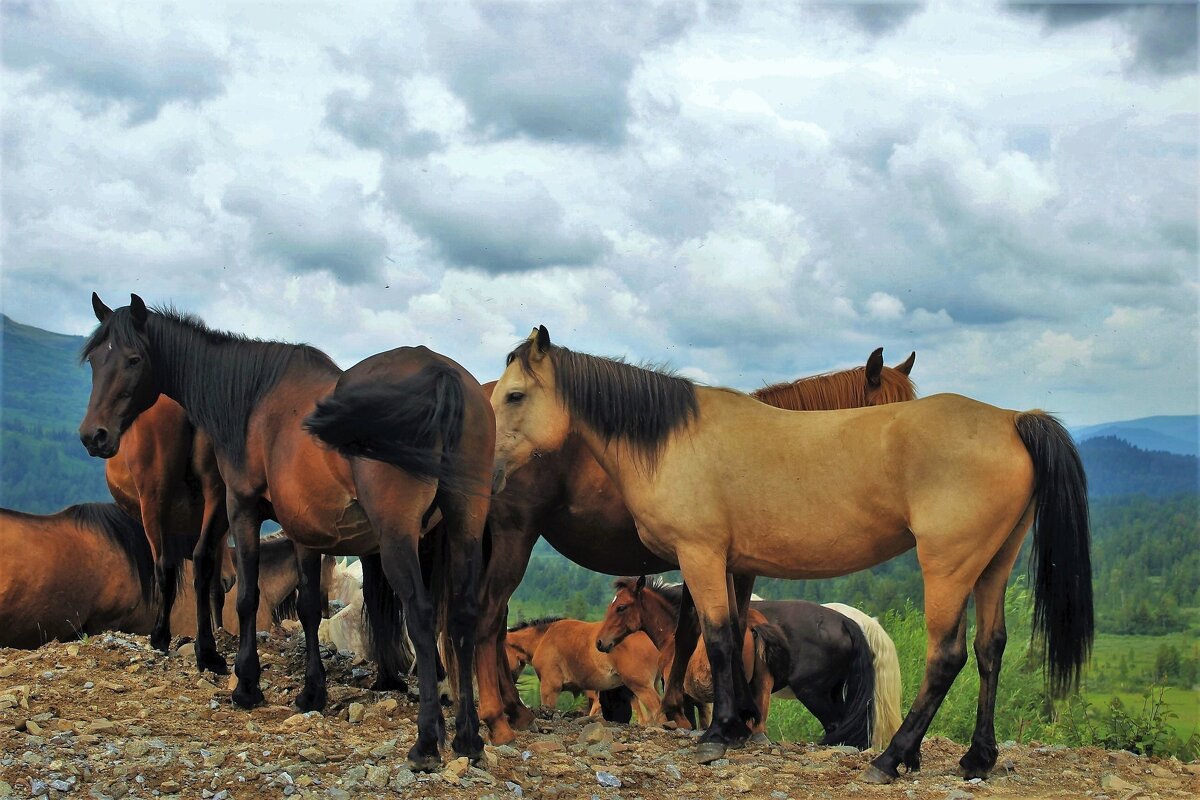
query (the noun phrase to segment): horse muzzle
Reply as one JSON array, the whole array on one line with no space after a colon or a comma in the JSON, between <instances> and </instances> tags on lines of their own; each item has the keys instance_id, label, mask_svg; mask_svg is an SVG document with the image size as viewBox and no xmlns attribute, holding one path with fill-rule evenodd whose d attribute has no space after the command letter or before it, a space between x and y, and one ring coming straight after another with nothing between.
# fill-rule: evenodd
<instances>
[{"instance_id":1,"label":"horse muzzle","mask_svg":"<svg viewBox=\"0 0 1200 800\"><path fill-rule=\"evenodd\" d=\"M611 652L615 647L617 643L614 641L606 642L602 639L598 639L596 642L596 647L598 651L606 654Z\"/></svg>"},{"instance_id":2,"label":"horse muzzle","mask_svg":"<svg viewBox=\"0 0 1200 800\"><path fill-rule=\"evenodd\" d=\"M98 427L89 431L80 430L80 440L90 456L105 459L111 458L117 454L119 447L119 437L111 435L105 427Z\"/></svg>"}]
</instances>

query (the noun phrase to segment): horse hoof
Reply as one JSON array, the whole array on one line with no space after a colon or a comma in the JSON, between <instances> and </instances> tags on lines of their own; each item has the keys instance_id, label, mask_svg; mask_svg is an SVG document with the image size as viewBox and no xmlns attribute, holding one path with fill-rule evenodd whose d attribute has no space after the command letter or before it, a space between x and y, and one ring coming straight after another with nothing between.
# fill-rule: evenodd
<instances>
[{"instance_id":1,"label":"horse hoof","mask_svg":"<svg viewBox=\"0 0 1200 800\"><path fill-rule=\"evenodd\" d=\"M769 747L772 743L769 737L765 733L760 731L752 735L748 741L749 744Z\"/></svg>"},{"instance_id":2,"label":"horse hoof","mask_svg":"<svg viewBox=\"0 0 1200 800\"><path fill-rule=\"evenodd\" d=\"M252 690L243 690L242 685L239 683L238 687L233 691L231 697L234 703L242 708L251 709L264 703L265 699L263 694L260 689L256 687Z\"/></svg>"},{"instance_id":3,"label":"horse hoof","mask_svg":"<svg viewBox=\"0 0 1200 800\"><path fill-rule=\"evenodd\" d=\"M452 746L456 757L466 757L472 766L478 766L484 756L483 745L482 739L477 735L473 737L473 741L461 742L456 738Z\"/></svg>"},{"instance_id":4,"label":"horse hoof","mask_svg":"<svg viewBox=\"0 0 1200 800\"><path fill-rule=\"evenodd\" d=\"M410 752L407 758L407 767L413 772L434 772L440 770L441 766L441 757L436 753L429 755L422 755L415 752Z\"/></svg>"},{"instance_id":5,"label":"horse hoof","mask_svg":"<svg viewBox=\"0 0 1200 800\"><path fill-rule=\"evenodd\" d=\"M169 635L159 637L151 637L150 642L152 649L164 654L168 654L170 650L171 639Z\"/></svg>"},{"instance_id":6,"label":"horse hoof","mask_svg":"<svg viewBox=\"0 0 1200 800\"><path fill-rule=\"evenodd\" d=\"M312 711L322 711L326 705L327 699L326 692L323 688L314 692L304 691L298 696L293 704L294 709L302 713Z\"/></svg>"},{"instance_id":7,"label":"horse hoof","mask_svg":"<svg viewBox=\"0 0 1200 800\"><path fill-rule=\"evenodd\" d=\"M898 776L890 775L872 764L869 764L860 776L861 781L869 784L884 785L892 783Z\"/></svg>"},{"instance_id":8,"label":"horse hoof","mask_svg":"<svg viewBox=\"0 0 1200 800\"><path fill-rule=\"evenodd\" d=\"M493 723L487 723L490 733L490 741L493 746L498 746L508 744L512 742L516 739L516 734L506 720L501 719Z\"/></svg>"},{"instance_id":9,"label":"horse hoof","mask_svg":"<svg viewBox=\"0 0 1200 800\"><path fill-rule=\"evenodd\" d=\"M699 764L706 764L724 757L727 748L725 744L717 742L706 742L698 745L693 760Z\"/></svg>"},{"instance_id":10,"label":"horse hoof","mask_svg":"<svg viewBox=\"0 0 1200 800\"><path fill-rule=\"evenodd\" d=\"M396 691L404 693L408 691L408 687L407 682L402 679L391 677L385 677L380 675L370 688L373 691L385 692L390 691Z\"/></svg>"},{"instance_id":11,"label":"horse hoof","mask_svg":"<svg viewBox=\"0 0 1200 800\"><path fill-rule=\"evenodd\" d=\"M229 671L228 665L222 657L216 654L202 654L197 651L197 667L200 672L209 671L216 675L226 675Z\"/></svg>"}]
</instances>

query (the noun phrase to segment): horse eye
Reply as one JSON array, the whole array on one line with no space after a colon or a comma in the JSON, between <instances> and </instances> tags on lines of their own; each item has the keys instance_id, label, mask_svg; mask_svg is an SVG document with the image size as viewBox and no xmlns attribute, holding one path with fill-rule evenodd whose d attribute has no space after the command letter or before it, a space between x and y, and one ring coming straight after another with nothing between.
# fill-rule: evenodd
<instances>
[{"instance_id":1,"label":"horse eye","mask_svg":"<svg viewBox=\"0 0 1200 800\"><path fill-rule=\"evenodd\" d=\"M126 364L131 367L135 366L141 362L141 356L130 356Z\"/></svg>"},{"instance_id":2,"label":"horse eye","mask_svg":"<svg viewBox=\"0 0 1200 800\"><path fill-rule=\"evenodd\" d=\"M516 403L521 401L525 396L524 392L518 391L511 391L507 396L506 401L509 403Z\"/></svg>"},{"instance_id":3,"label":"horse eye","mask_svg":"<svg viewBox=\"0 0 1200 800\"><path fill-rule=\"evenodd\" d=\"M627 610L628 606L626 605L621 605L616 609L618 613L623 613Z\"/></svg>"}]
</instances>

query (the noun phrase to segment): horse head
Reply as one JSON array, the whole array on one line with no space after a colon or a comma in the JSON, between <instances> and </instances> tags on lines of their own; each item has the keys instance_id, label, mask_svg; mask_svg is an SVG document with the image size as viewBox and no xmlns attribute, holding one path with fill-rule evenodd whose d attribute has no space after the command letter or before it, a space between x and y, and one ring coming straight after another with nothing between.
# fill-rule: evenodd
<instances>
[{"instance_id":1,"label":"horse head","mask_svg":"<svg viewBox=\"0 0 1200 800\"><path fill-rule=\"evenodd\" d=\"M646 579L644 575L637 578L621 578L614 583L617 592L607 610L599 632L596 644L598 650L608 654L629 635L643 629L642 612L642 591L645 587Z\"/></svg>"},{"instance_id":2,"label":"horse head","mask_svg":"<svg viewBox=\"0 0 1200 800\"><path fill-rule=\"evenodd\" d=\"M91 305L100 324L83 347L82 359L90 365L92 372L92 387L87 409L79 430L80 439L90 455L107 459L118 453L121 436L137 416L154 404L159 395L150 359L146 328L149 313L141 297L132 294L130 305L114 310L107 307L94 292Z\"/></svg>"}]
</instances>

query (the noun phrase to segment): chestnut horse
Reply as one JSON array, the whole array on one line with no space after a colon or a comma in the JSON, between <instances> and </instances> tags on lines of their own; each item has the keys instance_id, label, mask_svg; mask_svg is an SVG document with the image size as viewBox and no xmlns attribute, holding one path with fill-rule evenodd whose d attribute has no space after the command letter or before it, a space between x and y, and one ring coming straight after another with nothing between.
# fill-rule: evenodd
<instances>
[{"instance_id":1,"label":"chestnut horse","mask_svg":"<svg viewBox=\"0 0 1200 800\"><path fill-rule=\"evenodd\" d=\"M537 453L556 450L575 432L612 480L636 521L642 543L661 558L677 562L696 605L716 686L713 723L701 738L697 758L705 762L746 740L755 711L736 652L740 643L736 604L726 575L731 572L792 579L832 577L870 567L915 547L925 586L927 657L925 676L913 706L889 746L869 767L864 779L883 783L897 778L899 765L919 769L921 740L947 691L966 660L965 613L968 598L975 597L980 685L976 730L959 767L966 777L985 777L995 763L994 704L1004 639L1003 605L1006 583L1025 536L1033 523L1034 629L1043 636L1050 688L1058 695L1076 685L1094 635L1086 480L1077 449L1062 424L1042 411L1007 411L956 395L943 394L899 404L831 412L784 413L733 390L698 386L686 379L553 346L543 326L513 351L491 398L497 421L495 489Z\"/></svg>"},{"instance_id":2,"label":"chestnut horse","mask_svg":"<svg viewBox=\"0 0 1200 800\"><path fill-rule=\"evenodd\" d=\"M830 607L799 600L775 601L756 600L750 604L749 623L742 650L743 668L752 675L751 686L759 716L752 739L765 740L766 719L772 694L799 699L826 729L821 744L854 746L863 749L873 744L882 750L899 725L900 674L895 646L874 620L857 610L841 604L854 618ZM674 658L673 633L682 597L682 587L643 577L618 579L614 585L618 592L608 608L596 647L602 651L617 646L635 631L646 631L662 654L662 667ZM704 647L697 647L687 668L686 693L696 703L712 702L711 671ZM877 629L875 637L867 637L867 626Z\"/></svg>"},{"instance_id":3,"label":"chestnut horse","mask_svg":"<svg viewBox=\"0 0 1200 800\"><path fill-rule=\"evenodd\" d=\"M153 556L139 517L129 514L116 504L91 503L72 506L51 515L36 515L0 508L0 551L6 555L0 572L0 647L34 648L50 640L66 640L110 630L136 634L151 634L161 613L160 600L156 593ZM270 558L261 575L268 625L275 606L295 585L295 559L290 542L286 541L287 557ZM174 624L195 625L191 604L179 603L171 619ZM264 553L279 549L269 538L264 541ZM181 581L180 598L188 600L189 587ZM189 568L184 564L179 571L181 579Z\"/></svg>"},{"instance_id":4,"label":"chestnut horse","mask_svg":"<svg viewBox=\"0 0 1200 800\"><path fill-rule=\"evenodd\" d=\"M506 637L507 663L510 676L514 681L526 664L532 665L539 679L541 706L554 710L562 690L576 693L609 691L625 685L636 697L639 723L644 726L662 724L661 703L655 687L659 673L657 648L646 635L631 636L609 651L599 652L595 645L602 623L560 618L543 618L508 628ZM598 696L590 705L590 714L599 703Z\"/></svg>"},{"instance_id":5,"label":"chestnut horse","mask_svg":"<svg viewBox=\"0 0 1200 800\"><path fill-rule=\"evenodd\" d=\"M228 673L227 665L216 649L212 626L212 605L222 606L225 592L232 580L222 588L218 567L219 550L229 528L225 508L225 487L219 473L210 439L190 424L183 409L168 397L162 396L126 430L119 454L105 463L106 480L113 498L121 508L142 521L154 560L156 584L161 594L156 623L150 637L152 646L165 653L170 647L172 610L176 591L176 573L184 559L192 559L196 625L195 656L198 668L220 674Z\"/></svg>"},{"instance_id":6,"label":"chestnut horse","mask_svg":"<svg viewBox=\"0 0 1200 800\"><path fill-rule=\"evenodd\" d=\"M376 639L394 650L400 618L393 604L398 595L417 655L420 692L419 732L407 760L414 770L432 770L440 764L444 722L437 695L433 608L422 578L417 543L439 512L448 541L438 571L454 576L449 635L466 678L461 684L453 750L476 761L483 754L471 684L480 548L488 501L486 485L494 443L494 418L478 383L457 364L423 347L401 348L372 356L343 373L325 354L310 346L261 341L211 330L198 320L171 310L149 310L135 294L129 306L112 311L93 293L93 307L100 324L83 348L94 378L88 409L80 428L81 440L93 456L112 458L128 425L165 393L212 439L219 470L226 484L229 521L238 549L240 645L235 667L238 683L232 699L245 708L263 702L255 633L258 602L259 529L264 518L276 519L304 553L298 610L306 638L306 682L295 704L301 711L325 707L325 675L318 644L320 553L366 556L363 573L382 571L387 580L374 584L393 609L364 594ZM380 676L394 674L380 661Z\"/></svg>"},{"instance_id":7,"label":"chestnut horse","mask_svg":"<svg viewBox=\"0 0 1200 800\"><path fill-rule=\"evenodd\" d=\"M612 482L578 436L570 435L561 449L545 453L511 478L504 494L494 497L488 519L487 547L490 551L482 579L478 674L480 717L489 726L493 743L502 744L514 739L513 727L526 728L534 721L505 670L504 633L508 600L522 579L539 535L567 558L593 571L614 575L643 574L675 569L676 565L650 552L638 537L634 521ZM863 366L764 387L751 395L766 404L797 411L857 407L912 400L916 391L909 377L916 353L893 368L883 364L883 347L872 352ZM681 687L686 658L677 660L681 669L666 676L663 713L678 725L688 727ZM681 645L694 649L698 633L694 611L681 615ZM738 587L747 598L753 580L743 580ZM691 610L690 597L685 596L684 607ZM486 654L495 651L495 659L490 663ZM483 387L490 392L494 384Z\"/></svg>"}]
</instances>

